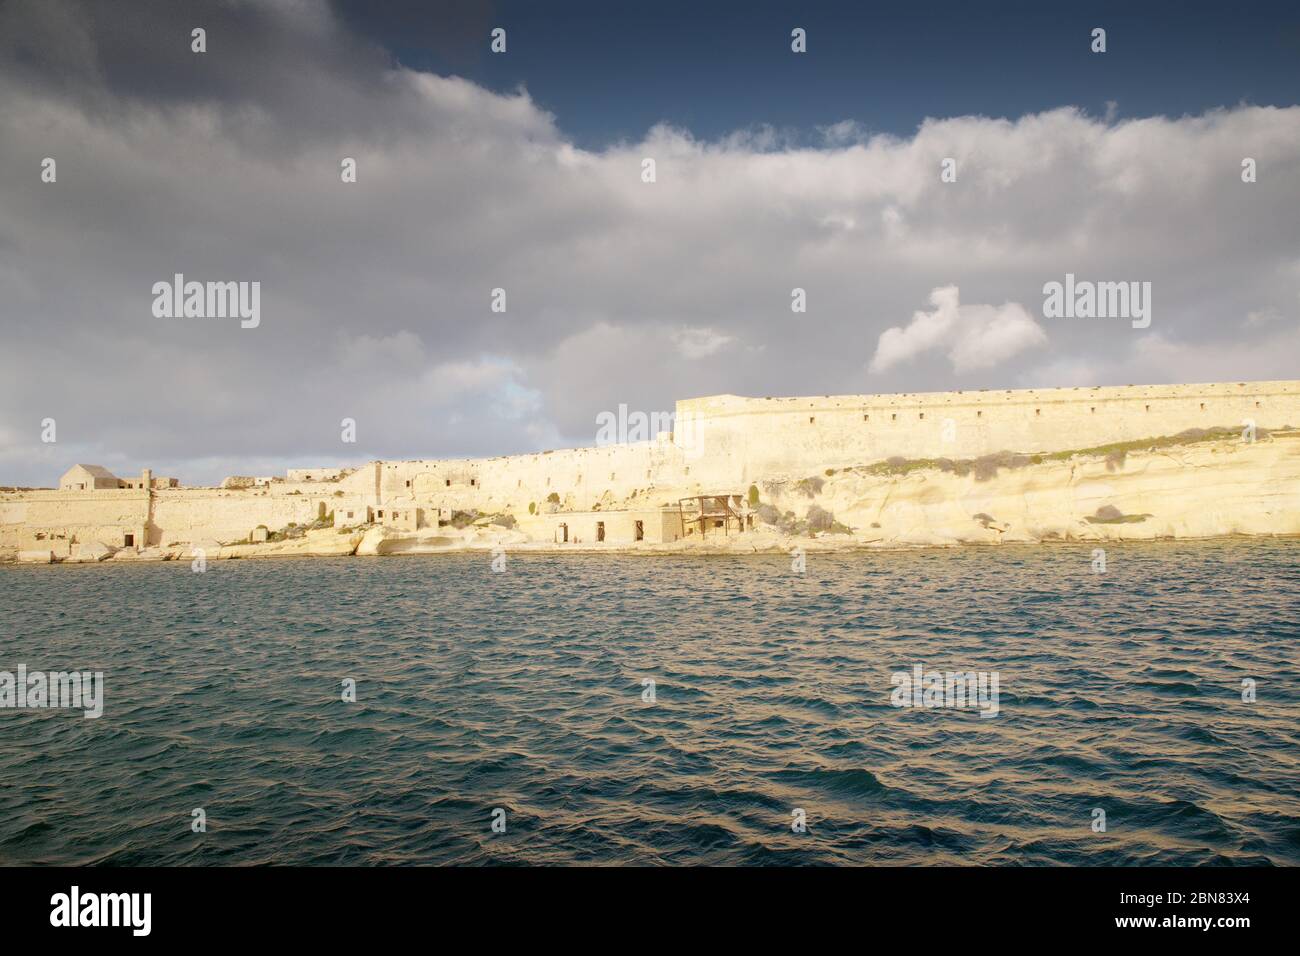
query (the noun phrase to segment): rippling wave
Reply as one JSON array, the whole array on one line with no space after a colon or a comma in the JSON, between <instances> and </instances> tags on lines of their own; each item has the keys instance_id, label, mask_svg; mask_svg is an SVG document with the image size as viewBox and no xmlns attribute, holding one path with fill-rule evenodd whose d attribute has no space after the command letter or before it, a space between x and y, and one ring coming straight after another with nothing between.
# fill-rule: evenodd
<instances>
[{"instance_id":1,"label":"rippling wave","mask_svg":"<svg viewBox=\"0 0 1300 956\"><path fill-rule=\"evenodd\" d=\"M808 556L806 575L792 574L788 557L510 556L505 574L491 573L489 555L220 562L195 575L186 563L0 569L0 667L105 672L105 716L91 721L74 712L0 710L0 862L12 864L426 864L430 863L1009 864L1300 864L1300 541L1113 544L1106 574L1090 573L1091 547L1042 547ZM914 667L998 672L1001 711L989 720L972 709L891 707L891 674ZM493 808L506 809L506 833L491 832ZM358 702L341 701L343 679L357 681ZM1258 700L1242 702L1242 679L1256 679ZM191 832L193 809L205 810L208 832ZM807 832L791 830L794 809L806 812ZM1105 810L1106 832L1093 832L1093 809ZM654 680L655 701L643 701L644 679Z\"/></svg>"}]
</instances>

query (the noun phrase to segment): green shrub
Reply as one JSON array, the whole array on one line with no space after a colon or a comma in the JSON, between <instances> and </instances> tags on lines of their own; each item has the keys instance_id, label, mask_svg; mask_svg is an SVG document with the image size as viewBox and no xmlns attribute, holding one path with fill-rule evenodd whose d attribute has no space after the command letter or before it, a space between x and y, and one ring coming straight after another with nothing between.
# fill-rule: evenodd
<instances>
[{"instance_id":1,"label":"green shrub","mask_svg":"<svg viewBox=\"0 0 1300 956\"><path fill-rule=\"evenodd\" d=\"M1146 520L1151 514L1124 515L1119 509L1112 505L1106 505L1098 508L1094 515L1086 518L1089 523L1100 524L1110 524L1139 523Z\"/></svg>"},{"instance_id":2,"label":"green shrub","mask_svg":"<svg viewBox=\"0 0 1300 956\"><path fill-rule=\"evenodd\" d=\"M803 479L797 482L794 487L796 491L800 492L810 499L821 492L824 485L824 479L818 475L812 477Z\"/></svg>"},{"instance_id":3,"label":"green shrub","mask_svg":"<svg viewBox=\"0 0 1300 956\"><path fill-rule=\"evenodd\" d=\"M454 510L451 518L450 523L454 528L461 529L467 527L471 524L479 517L479 513L475 510L465 511Z\"/></svg>"},{"instance_id":4,"label":"green shrub","mask_svg":"<svg viewBox=\"0 0 1300 956\"><path fill-rule=\"evenodd\" d=\"M829 530L834 523L834 517L830 512L816 505L812 505L808 508L806 519L809 529L813 531L824 531Z\"/></svg>"}]
</instances>

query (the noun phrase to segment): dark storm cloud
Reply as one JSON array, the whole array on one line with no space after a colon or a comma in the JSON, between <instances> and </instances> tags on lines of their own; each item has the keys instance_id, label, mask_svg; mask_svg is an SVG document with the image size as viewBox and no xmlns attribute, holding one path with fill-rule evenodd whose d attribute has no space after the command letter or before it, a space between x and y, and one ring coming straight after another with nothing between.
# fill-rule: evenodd
<instances>
[{"instance_id":1,"label":"dark storm cloud","mask_svg":"<svg viewBox=\"0 0 1300 956\"><path fill-rule=\"evenodd\" d=\"M348 110L379 93L389 57L380 47L345 32L328 16L310 10L311 4L276 3L170 2L163 0L69 2L65 0L11 0L0 8L0 61L10 82L61 96L83 108L115 115L133 104L172 109L213 103L229 109L254 107L295 123L299 129L327 129L367 118L366 110ZM191 31L198 26L207 31L207 56L191 53ZM345 90L351 93L342 103L332 100Z\"/></svg>"}]
</instances>

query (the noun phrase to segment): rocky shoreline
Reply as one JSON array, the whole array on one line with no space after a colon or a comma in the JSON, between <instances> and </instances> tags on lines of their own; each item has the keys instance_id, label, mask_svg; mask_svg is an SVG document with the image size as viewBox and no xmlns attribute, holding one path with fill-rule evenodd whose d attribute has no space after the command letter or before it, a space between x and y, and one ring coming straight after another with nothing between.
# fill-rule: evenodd
<instances>
[{"instance_id":1,"label":"rocky shoreline","mask_svg":"<svg viewBox=\"0 0 1300 956\"><path fill-rule=\"evenodd\" d=\"M468 553L561 555L566 554L731 556L752 554L845 553L861 551L896 551L1013 546L1106 544L1124 542L1210 540L1226 538L1300 538L1300 534L1228 534L1190 537L1163 536L1153 537L1097 532L1075 536L1055 536L1047 538L1003 537L982 540L908 541L841 534L824 534L813 537L785 535L769 531L755 531L716 540L687 540L668 543L608 544L559 544L521 540L510 534L401 534L339 533L327 530L289 541L260 544L155 547L137 551L126 549L99 557L78 557L50 560L25 560L20 556L0 555L0 565L112 565L144 563L317 558L385 557ZM375 528L370 531L385 532L389 529Z\"/></svg>"}]
</instances>

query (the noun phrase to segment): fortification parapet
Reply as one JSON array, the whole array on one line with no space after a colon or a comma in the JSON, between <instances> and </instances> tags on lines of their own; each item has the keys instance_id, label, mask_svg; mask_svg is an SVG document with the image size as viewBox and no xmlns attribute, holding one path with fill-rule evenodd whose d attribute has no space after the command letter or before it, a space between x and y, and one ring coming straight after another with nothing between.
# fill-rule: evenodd
<instances>
[{"instance_id":1,"label":"fortification parapet","mask_svg":"<svg viewBox=\"0 0 1300 956\"><path fill-rule=\"evenodd\" d=\"M1003 451L1050 453L1175 434L1194 428L1242 428L1250 421L1261 429L1300 424L1300 381L968 391L931 393L774 398L745 398L727 394L677 403L678 421L690 421L689 455L701 463L702 473L715 483L734 484L769 475L808 475L828 467L847 467L892 458L974 458Z\"/></svg>"}]
</instances>

